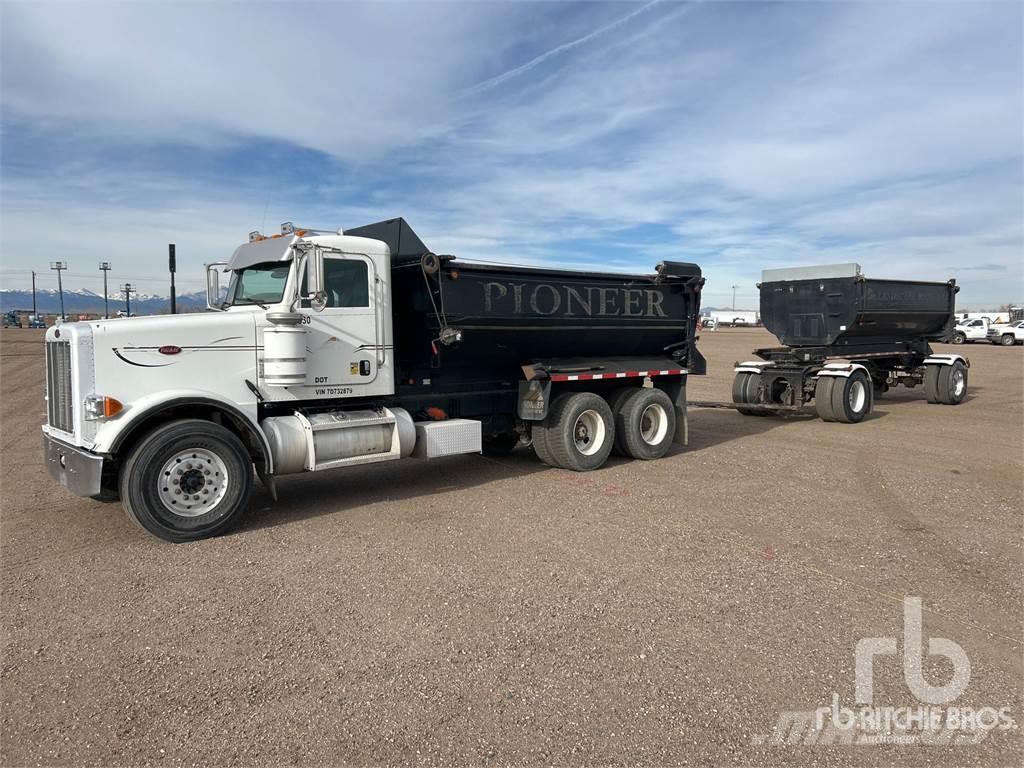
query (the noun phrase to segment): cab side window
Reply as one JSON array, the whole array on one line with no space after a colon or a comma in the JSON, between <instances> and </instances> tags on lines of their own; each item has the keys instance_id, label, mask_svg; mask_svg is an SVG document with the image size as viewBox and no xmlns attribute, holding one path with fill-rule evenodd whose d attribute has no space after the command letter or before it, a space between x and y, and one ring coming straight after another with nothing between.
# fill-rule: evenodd
<instances>
[{"instance_id":1,"label":"cab side window","mask_svg":"<svg viewBox=\"0 0 1024 768\"><path fill-rule=\"evenodd\" d=\"M324 260L325 278L326 306L336 308L350 308L369 307L369 278L367 262L360 260L347 260L328 258ZM303 272L301 292L304 297L308 292L306 276ZM301 304L305 308L310 307L310 302L304 299Z\"/></svg>"}]
</instances>

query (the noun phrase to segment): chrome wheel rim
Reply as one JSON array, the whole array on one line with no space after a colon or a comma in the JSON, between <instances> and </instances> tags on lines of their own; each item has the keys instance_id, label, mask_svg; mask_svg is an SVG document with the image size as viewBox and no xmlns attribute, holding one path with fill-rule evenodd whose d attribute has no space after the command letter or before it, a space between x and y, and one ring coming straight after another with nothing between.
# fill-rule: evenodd
<instances>
[{"instance_id":1,"label":"chrome wheel rim","mask_svg":"<svg viewBox=\"0 0 1024 768\"><path fill-rule=\"evenodd\" d=\"M866 392L866 387L862 381L858 380L852 382L848 394L848 403L853 413L860 413L865 407L867 397Z\"/></svg>"},{"instance_id":2,"label":"chrome wheel rim","mask_svg":"<svg viewBox=\"0 0 1024 768\"><path fill-rule=\"evenodd\" d=\"M966 387L964 371L960 369L954 369L953 374L953 392L956 397L961 397Z\"/></svg>"},{"instance_id":3,"label":"chrome wheel rim","mask_svg":"<svg viewBox=\"0 0 1024 768\"><path fill-rule=\"evenodd\" d=\"M597 453L604 444L606 430L603 418L596 410L588 409L579 415L575 422L573 430L574 445L581 454L588 456Z\"/></svg>"},{"instance_id":4,"label":"chrome wheel rim","mask_svg":"<svg viewBox=\"0 0 1024 768\"><path fill-rule=\"evenodd\" d=\"M210 512L218 506L226 494L230 480L223 460L216 454L205 449L195 448L178 452L163 465L158 480L159 484L158 495L165 508L172 513L184 517L196 517Z\"/></svg>"},{"instance_id":5,"label":"chrome wheel rim","mask_svg":"<svg viewBox=\"0 0 1024 768\"><path fill-rule=\"evenodd\" d=\"M664 440L668 426L668 419L664 407L659 404L653 404L646 407L641 415L640 424L641 437L646 444L654 446L659 444Z\"/></svg>"}]
</instances>

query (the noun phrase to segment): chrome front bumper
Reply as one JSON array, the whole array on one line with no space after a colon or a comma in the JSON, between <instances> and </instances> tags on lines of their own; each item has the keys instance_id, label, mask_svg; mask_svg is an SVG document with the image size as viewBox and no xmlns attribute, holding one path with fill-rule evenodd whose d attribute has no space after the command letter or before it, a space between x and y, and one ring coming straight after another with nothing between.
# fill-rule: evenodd
<instances>
[{"instance_id":1,"label":"chrome front bumper","mask_svg":"<svg viewBox=\"0 0 1024 768\"><path fill-rule=\"evenodd\" d=\"M63 443L44 433L43 438L44 454L48 470L52 478L73 493L79 496L87 497L99 494L101 490L101 477L103 462L103 457Z\"/></svg>"}]
</instances>

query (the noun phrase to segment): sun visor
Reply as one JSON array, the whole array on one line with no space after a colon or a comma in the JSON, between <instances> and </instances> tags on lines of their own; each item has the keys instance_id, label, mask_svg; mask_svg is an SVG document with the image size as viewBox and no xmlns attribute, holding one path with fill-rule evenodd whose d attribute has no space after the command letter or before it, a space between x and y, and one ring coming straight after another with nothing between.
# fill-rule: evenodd
<instances>
[{"instance_id":1,"label":"sun visor","mask_svg":"<svg viewBox=\"0 0 1024 768\"><path fill-rule=\"evenodd\" d=\"M290 248L301 239L295 234L262 239L240 245L233 254L229 263L229 269L234 270L242 269L256 264L287 260L290 256Z\"/></svg>"}]
</instances>

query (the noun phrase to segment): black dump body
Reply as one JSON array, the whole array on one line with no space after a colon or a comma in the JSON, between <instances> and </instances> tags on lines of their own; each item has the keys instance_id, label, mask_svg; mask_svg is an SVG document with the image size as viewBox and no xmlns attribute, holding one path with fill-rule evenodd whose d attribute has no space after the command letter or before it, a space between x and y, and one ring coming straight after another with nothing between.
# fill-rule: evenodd
<instances>
[{"instance_id":1,"label":"black dump body","mask_svg":"<svg viewBox=\"0 0 1024 768\"><path fill-rule=\"evenodd\" d=\"M450 390L467 386L512 385L522 377L521 365L553 363L571 358L590 360L630 357L673 363L703 375L706 365L695 344L703 279L697 265L669 262L660 265L660 274L632 275L460 262L452 256L435 257L436 269L424 268L425 246L402 219L395 220L348 230L347 234L374 237L388 243L392 252L392 306L399 389L429 379L434 389Z\"/></svg>"},{"instance_id":2,"label":"black dump body","mask_svg":"<svg viewBox=\"0 0 1024 768\"><path fill-rule=\"evenodd\" d=\"M763 325L789 348L827 349L831 356L891 348L927 347L927 342L948 338L952 331L957 287L953 280L944 283L872 279L857 276L768 281L760 283L760 309Z\"/></svg>"}]
</instances>

